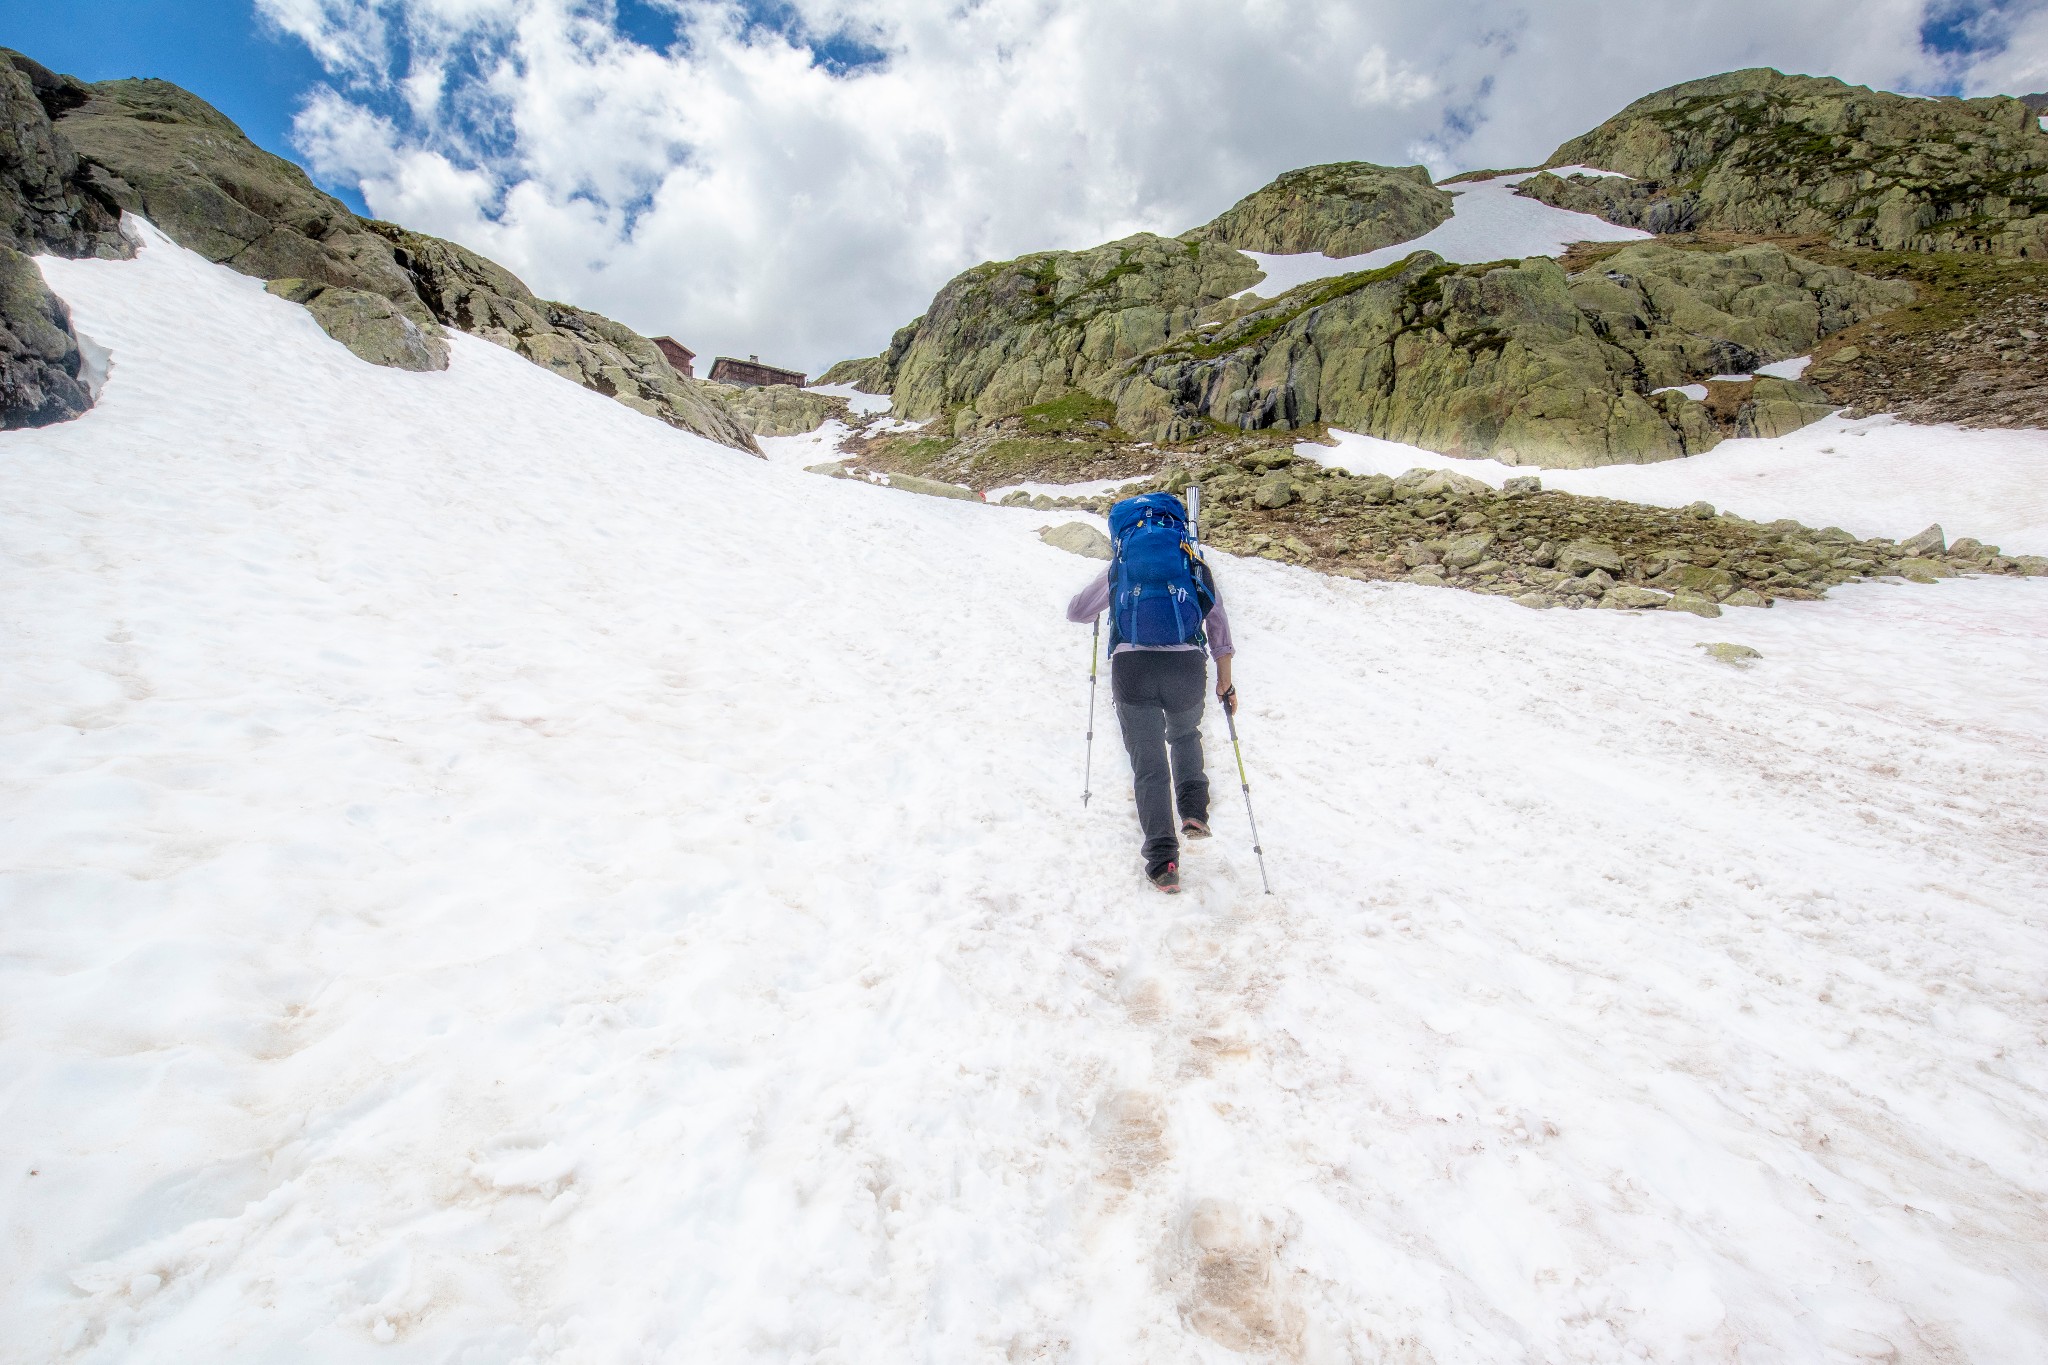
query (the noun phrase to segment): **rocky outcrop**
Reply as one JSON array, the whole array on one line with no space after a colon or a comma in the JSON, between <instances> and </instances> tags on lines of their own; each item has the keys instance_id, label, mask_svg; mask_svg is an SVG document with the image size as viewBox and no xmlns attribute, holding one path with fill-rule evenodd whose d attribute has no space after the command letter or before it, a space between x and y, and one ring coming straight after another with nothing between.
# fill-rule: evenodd
<instances>
[{"instance_id":1,"label":"rocky outcrop","mask_svg":"<svg viewBox=\"0 0 2048 1365\"><path fill-rule=\"evenodd\" d=\"M42 426L72 418L89 409L93 399L82 377L82 352L65 305L50 292L28 255L126 257L133 249L118 231L119 211L94 184L72 145L52 126L53 115L84 101L83 87L9 50L0 49L0 429Z\"/></svg>"},{"instance_id":2,"label":"rocky outcrop","mask_svg":"<svg viewBox=\"0 0 2048 1365\"><path fill-rule=\"evenodd\" d=\"M756 436L774 437L800 434L816 430L831 418L847 416L849 405L845 399L784 385L774 385L747 389L734 388L727 391L724 401L743 425Z\"/></svg>"},{"instance_id":3,"label":"rocky outcrop","mask_svg":"<svg viewBox=\"0 0 2048 1365\"><path fill-rule=\"evenodd\" d=\"M864 371L872 381L886 376L896 415L916 421L968 406L983 418L1012 413L1090 386L1194 326L1201 309L1257 282L1262 274L1250 260L1226 246L1139 234L1088 251L1041 253L975 267L946 284L923 317L897 333L888 352Z\"/></svg>"},{"instance_id":4,"label":"rocky outcrop","mask_svg":"<svg viewBox=\"0 0 2048 1365\"><path fill-rule=\"evenodd\" d=\"M1059 525L1042 528L1039 534L1042 541L1048 545L1080 556L1103 560L1113 558L1113 548L1108 538L1101 530L1082 522L1068 522Z\"/></svg>"},{"instance_id":5,"label":"rocky outcrop","mask_svg":"<svg viewBox=\"0 0 2048 1365\"><path fill-rule=\"evenodd\" d=\"M1498 491L1451 471L1415 469L1397 478L1346 475L1297 459L1288 448L1275 447L1191 471L1203 485L1204 539L1223 550L1303 565L1354 578L1407 581L1508 597L1529 606L1682 611L1711 618L1727 608L1820 598L1832 586L1880 576L1918 582L1971 573L2035 576L2048 574L2048 559L2013 554L1964 538L1948 544L1937 526L1903 542L1855 536L1837 527L1814 528L1789 520L1758 524L1701 503L1676 509L1545 491L1532 479ZM1276 483L1287 488L1285 500L1272 495Z\"/></svg>"},{"instance_id":6,"label":"rocky outcrop","mask_svg":"<svg viewBox=\"0 0 2048 1365\"><path fill-rule=\"evenodd\" d=\"M85 87L7 49L0 49L0 246L28 252L44 251L60 256L126 258L133 250L118 230L119 209L84 173L74 146L53 127L54 117L86 101Z\"/></svg>"},{"instance_id":7,"label":"rocky outcrop","mask_svg":"<svg viewBox=\"0 0 2048 1365\"><path fill-rule=\"evenodd\" d=\"M1761 363L1809 352L1819 340L1858 322L1912 302L1913 287L1811 262L1771 246L1748 246L1726 251L1679 250L1656 243L1625 246L1570 277L1570 294L1604 339L1630 353L1651 389L1709 375L1750 373Z\"/></svg>"},{"instance_id":8,"label":"rocky outcrop","mask_svg":"<svg viewBox=\"0 0 2048 1365\"><path fill-rule=\"evenodd\" d=\"M919 420L964 407L987 420L1088 388L1127 362L1215 318L1206 311L1264 276L1238 249L1278 253L1320 251L1332 256L1349 256L1420 236L1450 217L1453 196L1434 187L1424 167L1389 168L1355 161L1288 172L1205 225L1172 240L1143 233L1090 250L1046 252L979 266L946 284L925 315L897 332L883 355L840 362L825 372L820 383L850 383L866 392L894 394L897 414Z\"/></svg>"},{"instance_id":9,"label":"rocky outcrop","mask_svg":"<svg viewBox=\"0 0 2048 1365\"><path fill-rule=\"evenodd\" d=\"M1975 427L2048 428L2048 268L1976 257L1926 255L1901 258L1922 294L1914 306L1854 329L1818 349L1803 379L1825 391L1833 402L1860 413L1891 412L1914 424L1951 423Z\"/></svg>"},{"instance_id":10,"label":"rocky outcrop","mask_svg":"<svg viewBox=\"0 0 2048 1365\"><path fill-rule=\"evenodd\" d=\"M315 187L300 168L253 145L232 121L192 94L161 80L125 79L87 85L88 100L60 115L59 128L100 171L99 179L123 210L144 217L181 245L219 263L264 280L298 278L332 288L359 290L384 297L422 328L438 331L437 320L418 298L406 273L395 264L388 246L343 205Z\"/></svg>"},{"instance_id":11,"label":"rocky outcrop","mask_svg":"<svg viewBox=\"0 0 2048 1365\"><path fill-rule=\"evenodd\" d=\"M266 291L306 307L322 328L356 355L377 365L416 371L436 371L447 367L448 347L439 327L423 327L383 296L359 288L326 285L293 277L268 282Z\"/></svg>"},{"instance_id":12,"label":"rocky outcrop","mask_svg":"<svg viewBox=\"0 0 2048 1365\"><path fill-rule=\"evenodd\" d=\"M1345 162L1290 171L1243 199L1212 222L1183 235L1183 240L1212 242L1261 253L1319 252L1332 257L1347 257L1415 239L1452 217L1453 195L1434 186L1426 166L1388 167L1362 162Z\"/></svg>"},{"instance_id":13,"label":"rocky outcrop","mask_svg":"<svg viewBox=\"0 0 2048 1365\"><path fill-rule=\"evenodd\" d=\"M45 426L79 415L90 407L93 399L81 378L82 356L65 305L50 292L33 262L17 251L0 246L0 430Z\"/></svg>"},{"instance_id":14,"label":"rocky outcrop","mask_svg":"<svg viewBox=\"0 0 2048 1365\"><path fill-rule=\"evenodd\" d=\"M891 371L889 356L880 356L845 360L835 363L815 381L820 385L848 384L860 392L886 396L890 391ZM906 331L911 331L918 324L914 323Z\"/></svg>"},{"instance_id":15,"label":"rocky outcrop","mask_svg":"<svg viewBox=\"0 0 2048 1365\"><path fill-rule=\"evenodd\" d=\"M725 402L726 387L680 375L649 339L603 315L566 304L539 299L517 277L495 263L454 243L369 219L363 225L389 245L395 263L406 272L424 305L444 324L510 349L539 365L657 419L738 448L757 450L748 431Z\"/></svg>"},{"instance_id":16,"label":"rocky outcrop","mask_svg":"<svg viewBox=\"0 0 2048 1365\"><path fill-rule=\"evenodd\" d=\"M1895 250L1984 252L2004 256L2048 257L2048 140L2034 111L2018 98L1919 99L1847 85L1840 81L1755 68L1682 84L1638 100L1601 126L1560 146L1546 165L1591 165L1634 178L1539 175L1521 182L1520 194L1657 233L1711 229L1738 233L1824 235L1838 245Z\"/></svg>"},{"instance_id":17,"label":"rocky outcrop","mask_svg":"<svg viewBox=\"0 0 2048 1365\"><path fill-rule=\"evenodd\" d=\"M1782 435L1830 410L1826 393L1778 379L1715 388L1702 404L1676 388L1810 351L1820 339L1912 300L1914 288L1793 256L1772 245L1690 251L1656 243L1597 249L1593 269L1543 259L1456 268L1427 253L1384 268L1306 284L1271 300L1233 297L1256 282L1255 268L1235 250L1360 252L1421 235L1450 215L1451 198L1418 169L1348 163L1290 172L1177 242L1143 234L1085 252L1048 252L979 267L952 280L881 356L836 365L825 377L894 395L896 413L913 419L946 418L958 438L1078 392L1112 402L1114 425L1137 439L1184 444L1219 426L1251 431L1337 425L1451 454L1554 467L1670 459L1707 449L1729 435ZM1749 90L1754 72L1693 86L1686 100ZM1606 145L1570 143L1558 154L1614 163ZM1656 195L1655 182L1607 178L1617 193Z\"/></svg>"},{"instance_id":18,"label":"rocky outcrop","mask_svg":"<svg viewBox=\"0 0 2048 1365\"><path fill-rule=\"evenodd\" d=\"M1907 301L1911 288L1797 260L1770 246L1707 253L1643 243L1572 276L1546 257L1493 266L1453 267L1425 252L1383 269L1305 286L1199 340L1182 339L1146 357L1107 388L1121 429L1157 440L1186 440L1211 422L1256 429L1335 425L1460 456L1488 456L1509 463L1570 467L1667 459L1705 450L1736 430L1777 433L1828 410L1824 394L1782 381L1761 381L1726 418L1682 393L1654 390L1807 350L1819 336Z\"/></svg>"},{"instance_id":19,"label":"rocky outcrop","mask_svg":"<svg viewBox=\"0 0 2048 1365\"><path fill-rule=\"evenodd\" d=\"M254 146L224 114L178 86L152 79L119 80L86 85L51 75L56 93L41 112L59 146L76 147L80 182L109 213L125 210L147 218L180 245L274 285L273 291L304 304L331 336L370 363L414 370L443 369L449 355L444 327L473 333L658 420L741 449L756 450L751 435L725 405L718 387L677 374L647 338L597 313L537 298L509 271L452 243L358 216L314 186L300 168Z\"/></svg>"}]
</instances>

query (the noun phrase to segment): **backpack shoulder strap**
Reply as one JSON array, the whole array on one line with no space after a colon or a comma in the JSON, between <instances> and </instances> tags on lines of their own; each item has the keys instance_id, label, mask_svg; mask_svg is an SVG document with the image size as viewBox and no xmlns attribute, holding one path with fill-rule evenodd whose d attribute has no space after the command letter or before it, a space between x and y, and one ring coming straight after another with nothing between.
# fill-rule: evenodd
<instances>
[{"instance_id":1,"label":"backpack shoulder strap","mask_svg":"<svg viewBox=\"0 0 2048 1365\"><path fill-rule=\"evenodd\" d=\"M1195 594L1199 608L1204 618L1220 599L1212 572L1198 546L1190 541L1184 546L1190 561L1190 571L1195 587Z\"/></svg>"}]
</instances>

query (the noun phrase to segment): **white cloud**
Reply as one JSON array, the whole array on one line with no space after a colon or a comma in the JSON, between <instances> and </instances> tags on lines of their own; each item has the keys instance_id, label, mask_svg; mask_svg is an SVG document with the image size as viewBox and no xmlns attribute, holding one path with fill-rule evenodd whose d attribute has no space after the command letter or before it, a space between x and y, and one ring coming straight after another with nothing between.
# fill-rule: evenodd
<instances>
[{"instance_id":1,"label":"white cloud","mask_svg":"<svg viewBox=\"0 0 2048 1365\"><path fill-rule=\"evenodd\" d=\"M976 0L799 0L769 29L733 0L657 0L675 15L681 40L664 53L620 37L609 0L258 0L270 19L307 42L341 89L315 92L296 125L301 147L323 175L358 181L373 213L474 246L518 272L539 292L605 311L648 333L673 333L701 352L751 353L816 370L838 357L872 353L954 273L979 261L1047 247L1090 245L1140 228L1174 233L1204 221L1284 169L1330 160L1427 161L1436 171L1531 163L1636 97L1666 84L1734 67L1769 64L1895 88L1933 87L1951 76L1918 46L1921 0L1722 0L1712 7L1676 0L1448 0L1421 6L1406 0ZM886 50L885 63L832 72L835 34Z\"/></svg>"},{"instance_id":2,"label":"white cloud","mask_svg":"<svg viewBox=\"0 0 2048 1365\"><path fill-rule=\"evenodd\" d=\"M2048 91L2048 5L2034 0L2024 12L2015 16L2003 50L1989 56L1971 69L1964 82L1967 93L2025 95Z\"/></svg>"}]
</instances>

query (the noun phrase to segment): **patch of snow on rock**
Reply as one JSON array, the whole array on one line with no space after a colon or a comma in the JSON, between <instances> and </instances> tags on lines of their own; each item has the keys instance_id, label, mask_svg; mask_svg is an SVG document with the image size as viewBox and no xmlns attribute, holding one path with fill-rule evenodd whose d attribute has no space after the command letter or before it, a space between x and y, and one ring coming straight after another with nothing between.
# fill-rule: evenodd
<instances>
[{"instance_id":1,"label":"patch of snow on rock","mask_svg":"<svg viewBox=\"0 0 2048 1365\"><path fill-rule=\"evenodd\" d=\"M1479 263L1536 256L1557 256L1573 243L1648 240L1652 234L1610 223L1591 215L1564 210L1514 194L1512 190L1533 171L1443 187L1456 196L1451 219L1412 241L1345 258L1331 258L1318 253L1278 254L1246 252L1266 274L1266 279L1234 296L1272 298L1303 283L1390 265L1419 250L1433 251L1451 263Z\"/></svg>"},{"instance_id":2,"label":"patch of snow on rock","mask_svg":"<svg viewBox=\"0 0 2048 1365\"><path fill-rule=\"evenodd\" d=\"M1794 381L1799 380L1813 361L1810 355L1791 358L1758 367L1756 375Z\"/></svg>"},{"instance_id":3,"label":"patch of snow on rock","mask_svg":"<svg viewBox=\"0 0 2048 1365\"><path fill-rule=\"evenodd\" d=\"M847 399L851 413L855 415L864 415L887 412L892 408L893 400L889 395L875 395L859 390L850 384L811 385L806 391Z\"/></svg>"},{"instance_id":4,"label":"patch of snow on rock","mask_svg":"<svg viewBox=\"0 0 2048 1365\"><path fill-rule=\"evenodd\" d=\"M1582 165L1574 164L1547 168L1549 172L1560 177L1584 176L1598 178L1635 179L1625 173Z\"/></svg>"},{"instance_id":5,"label":"patch of snow on rock","mask_svg":"<svg viewBox=\"0 0 2048 1365\"><path fill-rule=\"evenodd\" d=\"M1461 459L1357 433L1334 432L1338 447L1299 443L1298 455L1357 473L1397 474L1416 467L1453 469L1498 487L1510 476L1537 474L1547 488L1677 507L1702 500L1759 522L1791 517L1813 526L1837 525L1860 536L1908 537L1938 521L1950 536L1972 536L2012 553L2048 554L2048 431L1911 425L1884 415L1851 421L1838 413L1783 437L1729 439L1702 454L1658 463L1571 470L1509 465L1489 459Z\"/></svg>"},{"instance_id":6,"label":"patch of snow on rock","mask_svg":"<svg viewBox=\"0 0 2048 1365\"><path fill-rule=\"evenodd\" d=\"M850 428L839 419L830 419L814 431L784 436L756 436L756 442L770 463L806 467L830 461L837 457L840 444L850 433Z\"/></svg>"}]
</instances>

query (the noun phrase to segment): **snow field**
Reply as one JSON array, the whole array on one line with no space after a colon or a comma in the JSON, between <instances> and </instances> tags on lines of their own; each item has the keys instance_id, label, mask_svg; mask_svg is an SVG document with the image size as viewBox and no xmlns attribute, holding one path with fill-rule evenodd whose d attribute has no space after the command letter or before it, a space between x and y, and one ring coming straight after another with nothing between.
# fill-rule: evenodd
<instances>
[{"instance_id":1,"label":"snow field","mask_svg":"<svg viewBox=\"0 0 2048 1365\"><path fill-rule=\"evenodd\" d=\"M1306 282L1388 266L1419 250L1433 251L1451 263L1478 263L1561 254L1571 243L1648 240L1652 234L1610 223L1595 216L1561 209L1513 194L1513 189L1533 171L1446 186L1456 196L1452 217L1419 238L1351 257L1332 258L1319 253L1278 254L1245 252L1265 273L1265 279L1232 297L1252 295L1270 299ZM1557 173L1616 174L1567 166Z\"/></svg>"},{"instance_id":2,"label":"snow field","mask_svg":"<svg viewBox=\"0 0 2048 1365\"><path fill-rule=\"evenodd\" d=\"M852 430L847 424L832 418L812 432L777 437L757 436L756 441L765 456L770 462L799 469L840 459L839 447Z\"/></svg>"},{"instance_id":3,"label":"snow field","mask_svg":"<svg viewBox=\"0 0 2048 1365\"><path fill-rule=\"evenodd\" d=\"M889 412L894 401L888 395L872 395L859 390L850 384L810 385L807 391L848 399L850 411L855 415L863 415Z\"/></svg>"},{"instance_id":4,"label":"snow field","mask_svg":"<svg viewBox=\"0 0 2048 1365\"><path fill-rule=\"evenodd\" d=\"M1951 539L1969 535L2014 554L2048 554L2048 432L1914 425L1884 415L1852 420L1837 413L1781 438L1730 439L1699 455L1659 463L1570 470L1508 465L1490 459L1463 459L1364 434L1334 431L1335 448L1304 442L1295 447L1298 456L1359 474L1398 474L1417 467L1453 469L1498 487L1509 477L1537 474L1546 488L1665 506L1682 506L1700 499L1756 521L1794 518L1817 528L1835 524L1861 537L1909 538L1937 521Z\"/></svg>"},{"instance_id":5,"label":"snow field","mask_svg":"<svg viewBox=\"0 0 2048 1365\"><path fill-rule=\"evenodd\" d=\"M1036 542L1044 516L806 476L678 434L466 336L443 375L368 368L259 286L155 239L136 261L42 263L114 365L102 406L73 424L0 438L0 620L9 675L0 740L0 1357L76 1361L1485 1361L2037 1359L2048 1341L2042 1221L2048 634L2040 583L1985 579L1856 592L1722 619L1555 612L1218 556L1240 646L1241 727L1277 896L1261 897L1224 742L1209 736L1217 839L1188 852L1190 895L1168 901L1142 886L1115 724L1099 715L1094 806L1078 805L1087 639L1059 610L1094 567ZM1766 655L1746 671L1706 660L1699 639L1738 639Z\"/></svg>"}]
</instances>

